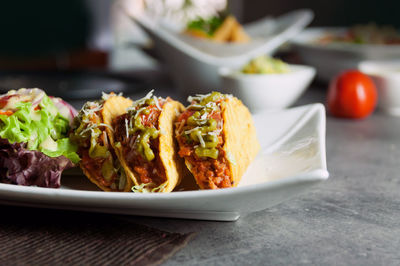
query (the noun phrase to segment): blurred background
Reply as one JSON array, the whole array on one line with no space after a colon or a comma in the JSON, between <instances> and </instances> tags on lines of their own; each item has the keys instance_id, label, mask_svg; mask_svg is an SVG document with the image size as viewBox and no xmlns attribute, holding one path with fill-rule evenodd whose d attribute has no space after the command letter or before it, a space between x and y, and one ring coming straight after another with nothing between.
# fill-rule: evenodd
<instances>
[{"instance_id":1,"label":"blurred background","mask_svg":"<svg viewBox=\"0 0 400 266\"><path fill-rule=\"evenodd\" d=\"M169 5L175 8L193 3L200 9L206 6L214 6L215 10L227 7L240 23L248 23L267 16L277 17L290 11L307 8L314 12L314 17L309 26L350 26L356 24L374 22L380 25L391 25L399 29L400 23L397 12L400 6L400 1L375 1L371 0L359 1L340 0L330 1L306 0L292 1L288 0L272 1L239 0L201 1L174 1L170 0L158 1L148 1L144 4L142 0L79 0L59 1L43 0L41 1L4 1L1 8L0 25L3 37L0 43L0 90L5 91L11 88L28 87L42 87L49 93L71 99L99 97L101 91L120 91L130 93L139 93L150 88L159 87L168 92L174 92L174 86L168 73L164 71L168 66L163 65L151 49L149 37L128 17L136 10L144 7L151 8L154 16L172 15L162 9ZM277 56L290 54L290 47L285 47L284 53L276 52ZM288 60L299 60L294 56L287 56Z\"/></svg>"},{"instance_id":2,"label":"blurred background","mask_svg":"<svg viewBox=\"0 0 400 266\"><path fill-rule=\"evenodd\" d=\"M391 0L365 0L361 2L354 0L341 0L329 1L307 0L289 1L291 0L269 1L261 1L252 0L248 1L243 1L243 22L248 22L269 14L276 16L296 9L305 8L309 8L313 10L315 14L314 19L309 26L350 26L356 24L365 24L371 22L375 22L381 25L393 25L397 28L400 27L400 21L396 16L396 11L400 6L400 2Z\"/></svg>"}]
</instances>

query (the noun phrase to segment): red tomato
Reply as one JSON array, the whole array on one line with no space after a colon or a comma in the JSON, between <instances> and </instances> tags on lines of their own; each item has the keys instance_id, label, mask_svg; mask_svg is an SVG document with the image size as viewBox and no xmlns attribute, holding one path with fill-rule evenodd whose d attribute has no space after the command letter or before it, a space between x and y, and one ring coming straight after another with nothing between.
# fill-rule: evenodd
<instances>
[{"instance_id":1,"label":"red tomato","mask_svg":"<svg viewBox=\"0 0 400 266\"><path fill-rule=\"evenodd\" d=\"M374 110L377 102L377 90L371 78L357 70L351 70L342 73L333 79L330 84L328 92L328 109L331 114L338 117L353 118L357 119L360 118L364 118L371 114Z\"/></svg>"},{"instance_id":2,"label":"red tomato","mask_svg":"<svg viewBox=\"0 0 400 266\"><path fill-rule=\"evenodd\" d=\"M13 96L9 95L5 95L7 96L2 96L4 97L0 98L0 108L2 108L6 106L8 102L8 100Z\"/></svg>"}]
</instances>

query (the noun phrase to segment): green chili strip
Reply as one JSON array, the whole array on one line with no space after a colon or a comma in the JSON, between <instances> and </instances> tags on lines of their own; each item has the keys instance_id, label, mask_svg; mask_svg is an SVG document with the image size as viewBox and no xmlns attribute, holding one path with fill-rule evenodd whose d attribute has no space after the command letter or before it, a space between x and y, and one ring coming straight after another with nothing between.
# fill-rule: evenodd
<instances>
[{"instance_id":1,"label":"green chili strip","mask_svg":"<svg viewBox=\"0 0 400 266\"><path fill-rule=\"evenodd\" d=\"M189 109L196 110L192 116L188 117L187 121L187 125L193 128L187 132L186 137L195 143L199 144L195 149L195 154L200 157L208 157L213 159L217 159L219 154L217 147L219 141L217 136L209 133L214 132L217 128L217 121L212 118L206 118L202 119L201 117L205 116L215 108L208 103L214 103L220 99L224 97L224 95L218 92L212 92L211 94L205 97L196 103L189 106Z\"/></svg>"},{"instance_id":2,"label":"green chili strip","mask_svg":"<svg viewBox=\"0 0 400 266\"><path fill-rule=\"evenodd\" d=\"M154 127L147 127L142 124L142 120L140 116L142 113L146 115L150 114L150 112L147 108L140 111L136 110L131 110L129 114L134 121L133 126L129 131L130 135L138 131L139 132L138 136L137 145L137 150L143 158L144 158L148 161L154 160L155 156L150 146L150 139L156 139L159 135L159 131ZM156 104L154 99L147 99L144 104L148 106Z\"/></svg>"}]
</instances>

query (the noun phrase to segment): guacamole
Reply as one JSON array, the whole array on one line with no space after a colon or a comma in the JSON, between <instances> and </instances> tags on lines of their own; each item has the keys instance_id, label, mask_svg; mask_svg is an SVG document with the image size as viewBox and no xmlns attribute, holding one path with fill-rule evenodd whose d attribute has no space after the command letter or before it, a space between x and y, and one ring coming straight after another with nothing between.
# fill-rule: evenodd
<instances>
[{"instance_id":1,"label":"guacamole","mask_svg":"<svg viewBox=\"0 0 400 266\"><path fill-rule=\"evenodd\" d=\"M253 59L247 64L242 68L241 72L247 74L279 74L286 73L290 72L289 65L282 61L283 60L273 58L268 56L260 56Z\"/></svg>"}]
</instances>

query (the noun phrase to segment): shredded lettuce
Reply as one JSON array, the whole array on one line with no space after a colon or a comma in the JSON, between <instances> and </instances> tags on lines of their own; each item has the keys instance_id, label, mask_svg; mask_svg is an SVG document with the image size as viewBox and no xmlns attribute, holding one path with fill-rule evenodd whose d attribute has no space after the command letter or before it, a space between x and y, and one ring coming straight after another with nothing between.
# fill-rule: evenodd
<instances>
[{"instance_id":1,"label":"shredded lettuce","mask_svg":"<svg viewBox=\"0 0 400 266\"><path fill-rule=\"evenodd\" d=\"M51 99L45 95L41 101L38 108L32 109L32 102L19 102L14 105L15 112L9 116L0 114L0 137L9 140L10 143L27 143L28 150L35 150L40 151L51 157L57 157L63 155L75 163L79 162L79 157L76 152L77 147L68 140L67 135L69 128L69 120L61 115Z\"/></svg>"},{"instance_id":2,"label":"shredded lettuce","mask_svg":"<svg viewBox=\"0 0 400 266\"><path fill-rule=\"evenodd\" d=\"M131 190L136 193L147 193L162 192L168 184L168 180L166 181L158 186L159 187L154 187L155 185L153 182L149 183L144 183L132 187Z\"/></svg>"}]
</instances>

